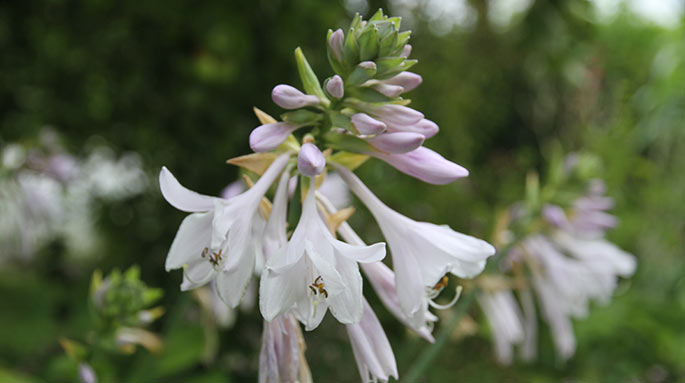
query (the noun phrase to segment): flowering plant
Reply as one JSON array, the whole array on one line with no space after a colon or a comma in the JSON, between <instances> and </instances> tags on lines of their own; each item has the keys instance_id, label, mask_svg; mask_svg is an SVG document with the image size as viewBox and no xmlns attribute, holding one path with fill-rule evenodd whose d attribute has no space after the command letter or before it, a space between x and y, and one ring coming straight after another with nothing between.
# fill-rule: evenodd
<instances>
[{"instance_id":1,"label":"flowering plant","mask_svg":"<svg viewBox=\"0 0 685 383\"><path fill-rule=\"evenodd\" d=\"M400 18L385 16L380 10L367 21L356 14L346 35L341 29L327 33L328 59L335 74L321 83L299 47L294 54L304 91L289 85L277 85L272 92L273 102L287 110L278 121L255 107L255 113L262 124L250 133L250 146L256 152L227 161L260 176L255 183L248 178L248 190L227 199L202 195L184 188L166 167L159 176L161 192L169 203L180 210L192 213L183 220L166 259L166 270L183 269L182 290L191 290L212 282L220 299L234 309L240 302L254 274L259 278L259 306L265 321L259 375L262 382L312 381L303 353L299 322L309 331L316 329L328 310L347 330L363 381L398 378L394 354L376 316L363 295L360 266L385 306L403 323L431 342L432 325L437 319L428 308L446 308L457 302L460 287L449 305L438 305L434 300L449 283L449 273L460 278L472 278L484 270L486 259L496 251L489 243L443 226L412 220L384 205L352 171L370 157L381 159L402 172L432 184L446 184L468 175L468 171L421 144L438 133L438 126L407 105L411 102L402 96L421 84L422 77L406 70L418 62L410 58L409 32L400 32ZM393 270L380 261L386 256L386 243L365 244L346 222L353 209L337 209L320 187L329 173L336 172L352 192L370 209L386 240L393 260ZM300 186L301 216L292 232L288 232L288 208L296 205L295 190ZM271 185L278 183L272 198L267 198Z\"/></svg>"}]
</instances>

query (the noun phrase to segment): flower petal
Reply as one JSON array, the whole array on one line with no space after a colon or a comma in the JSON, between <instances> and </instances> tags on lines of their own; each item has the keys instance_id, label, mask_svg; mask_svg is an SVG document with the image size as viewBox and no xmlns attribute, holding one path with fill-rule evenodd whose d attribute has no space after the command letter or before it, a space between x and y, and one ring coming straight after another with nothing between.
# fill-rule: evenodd
<instances>
[{"instance_id":1,"label":"flower petal","mask_svg":"<svg viewBox=\"0 0 685 383\"><path fill-rule=\"evenodd\" d=\"M213 212L190 214L183 220L173 241L166 259L165 268L167 271L180 268L185 264L190 263L192 260L201 259L203 249L209 246L211 237Z\"/></svg>"},{"instance_id":2,"label":"flower petal","mask_svg":"<svg viewBox=\"0 0 685 383\"><path fill-rule=\"evenodd\" d=\"M159 177L160 189L164 197L171 205L180 210L188 212L200 212L212 210L214 206L214 201L216 198L200 194L190 190L181 185L173 175L166 167L162 167Z\"/></svg>"}]
</instances>

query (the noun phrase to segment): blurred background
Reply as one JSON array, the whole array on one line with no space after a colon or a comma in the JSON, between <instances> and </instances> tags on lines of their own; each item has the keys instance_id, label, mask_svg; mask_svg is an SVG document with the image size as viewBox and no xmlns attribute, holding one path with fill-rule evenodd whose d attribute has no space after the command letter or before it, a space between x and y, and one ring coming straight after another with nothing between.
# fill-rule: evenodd
<instances>
[{"instance_id":1,"label":"blurred background","mask_svg":"<svg viewBox=\"0 0 685 383\"><path fill-rule=\"evenodd\" d=\"M442 127L439 136L426 144L471 171L470 177L446 186L429 186L374 160L359 168L360 177L388 204L412 218L450 224L455 230L491 239L496 213L523 198L525 173L536 169L543 177L551 153L581 151L597 156L620 223L608 238L639 258L637 274L621 284L611 305L594 307L588 319L576 322L577 354L565 363L555 357L551 340L542 330L538 362L499 366L494 359L487 326L469 325L483 322L482 313L474 307L425 375L426 382L685 382L685 36L685 2L676 0L487 0L203 1L26 0L0 3L0 146L2 150L0 183L0 382L75 382L81 355L87 352L101 382L255 382L263 321L249 299L239 313L208 314L213 308L206 295L180 292L181 271L165 273L163 260L184 215L163 201L155 181L162 164L170 168L186 187L208 194L217 194L238 175L238 169L225 164L226 159L249 152L247 136L258 123L251 110L254 105L276 116L281 110L270 101L271 87L282 82L300 86L292 51L300 45L320 79L331 75L324 48L327 29L347 26L354 11L369 17L378 7L403 18L403 29L411 29L415 71L424 77L423 85L410 94L414 106ZM359 381L344 329L329 315L317 331L305 334L309 364L316 381ZM389 336L402 376L427 346L378 306L377 312ZM104 312L100 287L121 283L146 298L134 304L125 303L114 312ZM369 214L361 207L350 221L369 241L382 238ZM144 332L112 333L111 322ZM125 277L109 274L136 265ZM365 290L372 302L378 302L368 285ZM110 335L116 344L97 344ZM150 309L152 304L165 308L165 314ZM121 349L126 343L142 347Z\"/></svg>"}]
</instances>

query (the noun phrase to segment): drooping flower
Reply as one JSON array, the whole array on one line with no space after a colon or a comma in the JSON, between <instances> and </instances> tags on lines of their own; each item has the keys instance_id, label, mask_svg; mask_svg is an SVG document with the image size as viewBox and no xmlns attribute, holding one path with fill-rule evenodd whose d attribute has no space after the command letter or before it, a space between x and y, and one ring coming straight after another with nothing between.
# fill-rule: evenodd
<instances>
[{"instance_id":1,"label":"drooping flower","mask_svg":"<svg viewBox=\"0 0 685 383\"><path fill-rule=\"evenodd\" d=\"M304 356L304 342L298 322L292 314L282 314L270 322L264 321L264 327L259 362L259 383L300 382L306 383L312 381L308 365Z\"/></svg>"},{"instance_id":2,"label":"drooping flower","mask_svg":"<svg viewBox=\"0 0 685 383\"><path fill-rule=\"evenodd\" d=\"M426 322L427 307L441 285L438 284L448 272L462 278L471 278L482 272L487 258L495 253L495 249L485 241L457 232L446 226L441 226L426 222L417 222L396 212L385 205L350 171L342 167L338 167L338 172L353 192L367 207L375 218L392 251L393 263L400 306L414 328L421 328Z\"/></svg>"},{"instance_id":3,"label":"drooping flower","mask_svg":"<svg viewBox=\"0 0 685 383\"><path fill-rule=\"evenodd\" d=\"M317 211L313 181L304 202L301 218L289 242L268 259L261 281L260 292L260 309L267 322L290 309L309 331L316 328L329 308L336 319L342 323L347 324L358 322L363 315L362 294L362 282L357 263L377 262L385 256L385 243L379 243L369 246L354 246L338 240L331 233Z\"/></svg>"},{"instance_id":4,"label":"drooping flower","mask_svg":"<svg viewBox=\"0 0 685 383\"><path fill-rule=\"evenodd\" d=\"M363 382L387 381L391 376L398 380L398 373L394 354L387 337L381 325L368 302L364 298L363 303L363 315L361 319L358 323L345 325L349 337L360 374Z\"/></svg>"},{"instance_id":5,"label":"drooping flower","mask_svg":"<svg viewBox=\"0 0 685 383\"><path fill-rule=\"evenodd\" d=\"M523 342L525 335L522 322L522 315L512 291L508 289L501 289L493 291L485 291L477 296L477 300L483 311L490 327L495 348L495 353L498 361L503 364L510 364L513 359L513 346Z\"/></svg>"},{"instance_id":6,"label":"drooping flower","mask_svg":"<svg viewBox=\"0 0 685 383\"><path fill-rule=\"evenodd\" d=\"M219 296L230 306L236 308L246 288L255 266L255 258L261 247L260 242L263 220L258 213L259 204L266 191L286 165L290 156L284 153L276 159L252 188L237 196L226 200L199 194L183 187L165 166L160 173L160 187L163 195L170 204L180 210L192 213L184 219L171 246L165 265L167 271L184 267L184 279L182 291L198 287L216 279Z\"/></svg>"}]
</instances>

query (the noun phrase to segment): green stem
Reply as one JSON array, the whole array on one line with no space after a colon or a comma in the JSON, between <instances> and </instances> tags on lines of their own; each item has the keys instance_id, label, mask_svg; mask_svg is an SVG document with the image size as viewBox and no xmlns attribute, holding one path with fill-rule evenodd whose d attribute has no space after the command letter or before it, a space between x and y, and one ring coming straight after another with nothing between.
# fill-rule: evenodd
<instances>
[{"instance_id":1,"label":"green stem","mask_svg":"<svg viewBox=\"0 0 685 383\"><path fill-rule=\"evenodd\" d=\"M411 383L420 381L419 380L437 357L448 342L451 335L462 318L467 312L474 300L479 289L473 289L464 295L457 304L452 316L441 328L436 340L433 344L429 345L410 369L403 378L402 381Z\"/></svg>"}]
</instances>

